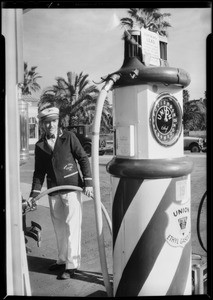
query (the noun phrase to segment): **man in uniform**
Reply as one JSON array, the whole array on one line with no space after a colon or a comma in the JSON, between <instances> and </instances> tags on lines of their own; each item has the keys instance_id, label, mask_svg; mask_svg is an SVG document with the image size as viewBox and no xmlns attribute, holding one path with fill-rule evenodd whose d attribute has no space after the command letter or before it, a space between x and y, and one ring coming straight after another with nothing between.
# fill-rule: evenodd
<instances>
[{"instance_id":1,"label":"man in uniform","mask_svg":"<svg viewBox=\"0 0 213 300\"><path fill-rule=\"evenodd\" d=\"M47 185L47 189L58 186L69 185L83 188L84 193L89 197L93 197L91 169L88 157L76 136L73 132L63 131L59 128L59 109L56 107L50 107L39 111L38 117L43 130L44 134L35 145L35 164L32 183L32 188L28 202L32 204L35 197L40 193L46 175ZM80 267L81 255L81 235L82 211L81 192L73 190L60 190L49 194L49 200L50 212L56 236L58 252L58 258L56 262L48 268L51 270L62 270L57 279L67 279L73 276L76 270Z\"/></svg>"}]
</instances>

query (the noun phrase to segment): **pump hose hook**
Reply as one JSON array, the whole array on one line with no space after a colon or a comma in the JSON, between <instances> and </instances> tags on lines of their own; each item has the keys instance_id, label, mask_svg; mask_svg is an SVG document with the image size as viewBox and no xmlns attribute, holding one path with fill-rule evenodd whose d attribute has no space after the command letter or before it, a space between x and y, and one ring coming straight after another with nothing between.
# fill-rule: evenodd
<instances>
[{"instance_id":1,"label":"pump hose hook","mask_svg":"<svg viewBox=\"0 0 213 300\"><path fill-rule=\"evenodd\" d=\"M206 253L207 251L207 250L204 245L201 237L200 228L200 220L202 207L204 202L207 198L207 192L206 190L202 197L199 205L197 216L197 233L198 239L202 248Z\"/></svg>"}]
</instances>

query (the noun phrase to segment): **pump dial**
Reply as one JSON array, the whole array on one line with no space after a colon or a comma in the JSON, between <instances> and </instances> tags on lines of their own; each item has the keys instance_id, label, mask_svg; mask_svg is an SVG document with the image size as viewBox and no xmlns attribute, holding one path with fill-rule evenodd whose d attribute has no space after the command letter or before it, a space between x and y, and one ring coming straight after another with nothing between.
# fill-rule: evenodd
<instances>
[{"instance_id":1,"label":"pump dial","mask_svg":"<svg viewBox=\"0 0 213 300\"><path fill-rule=\"evenodd\" d=\"M161 94L155 102L152 109L150 119L150 123L152 130L154 136L158 143L164 146L171 146L177 142L181 133L182 127L182 111L179 103L177 99L173 96L169 94Z\"/></svg>"}]
</instances>

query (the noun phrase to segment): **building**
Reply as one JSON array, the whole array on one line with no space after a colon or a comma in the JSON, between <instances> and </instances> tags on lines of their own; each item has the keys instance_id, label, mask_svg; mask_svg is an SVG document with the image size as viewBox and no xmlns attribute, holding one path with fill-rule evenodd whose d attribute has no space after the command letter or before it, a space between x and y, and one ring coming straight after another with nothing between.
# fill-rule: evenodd
<instances>
[{"instance_id":1,"label":"building","mask_svg":"<svg viewBox=\"0 0 213 300\"><path fill-rule=\"evenodd\" d=\"M33 97L30 95L22 95L22 100L26 101L28 104L28 108L29 126L29 150L33 150L34 148L35 143L38 141L39 137L39 124L37 116L38 114L38 102L39 100L34 97Z\"/></svg>"}]
</instances>

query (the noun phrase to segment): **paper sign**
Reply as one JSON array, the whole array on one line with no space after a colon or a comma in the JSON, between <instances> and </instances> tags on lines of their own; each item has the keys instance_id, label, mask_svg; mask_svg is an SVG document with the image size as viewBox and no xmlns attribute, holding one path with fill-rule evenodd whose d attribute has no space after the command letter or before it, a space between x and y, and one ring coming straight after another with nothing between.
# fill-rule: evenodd
<instances>
[{"instance_id":1,"label":"paper sign","mask_svg":"<svg viewBox=\"0 0 213 300\"><path fill-rule=\"evenodd\" d=\"M159 35L156 33L152 32L149 30L142 28L141 31L142 48L142 52L145 59L148 57L150 58L149 60L149 64L151 65L160 66L160 52Z\"/></svg>"},{"instance_id":2,"label":"paper sign","mask_svg":"<svg viewBox=\"0 0 213 300\"><path fill-rule=\"evenodd\" d=\"M117 128L116 131L116 155L125 156L134 156L134 125L131 125L127 126L122 126Z\"/></svg>"}]
</instances>

